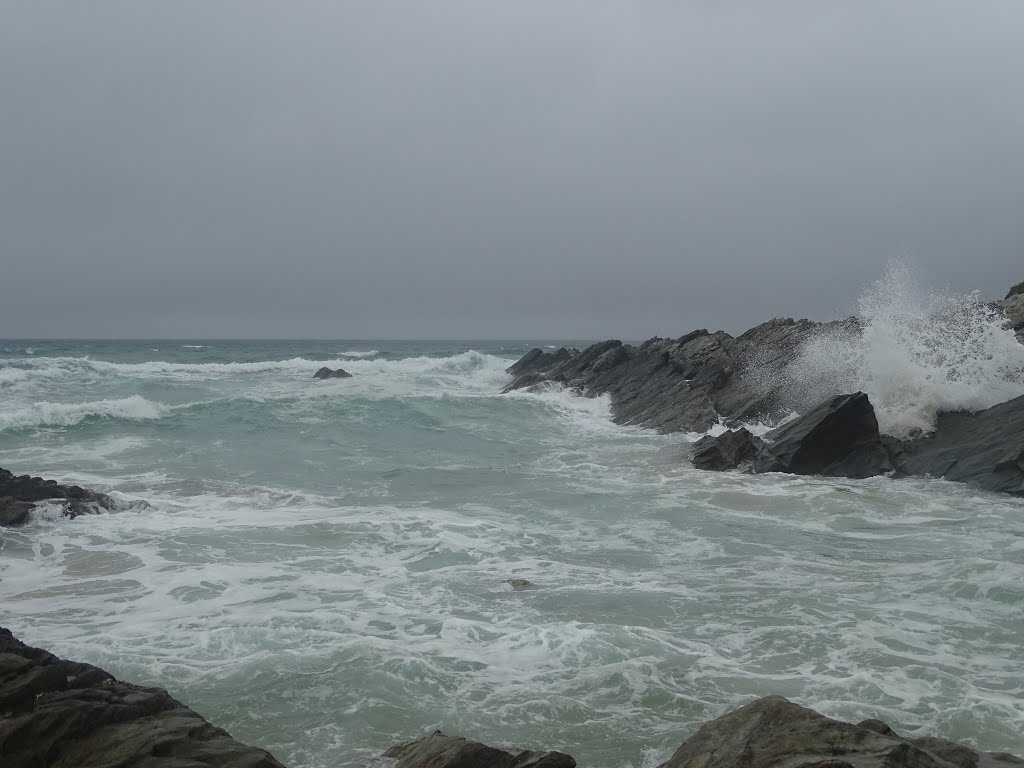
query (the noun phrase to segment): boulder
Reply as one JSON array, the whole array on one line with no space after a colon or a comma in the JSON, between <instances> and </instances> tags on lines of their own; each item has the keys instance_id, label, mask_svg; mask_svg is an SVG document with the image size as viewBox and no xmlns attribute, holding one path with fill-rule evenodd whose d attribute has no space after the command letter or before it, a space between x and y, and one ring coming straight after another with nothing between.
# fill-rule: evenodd
<instances>
[{"instance_id":1,"label":"boulder","mask_svg":"<svg viewBox=\"0 0 1024 768\"><path fill-rule=\"evenodd\" d=\"M342 369L331 369L327 367L322 367L314 373L313 378L318 379L347 378L351 378L353 375Z\"/></svg>"},{"instance_id":2,"label":"boulder","mask_svg":"<svg viewBox=\"0 0 1024 768\"><path fill-rule=\"evenodd\" d=\"M986 490L1024 496L1024 395L977 412L947 412L939 414L935 431L930 435L910 441L892 441L888 446L897 476L928 476L966 483Z\"/></svg>"},{"instance_id":3,"label":"boulder","mask_svg":"<svg viewBox=\"0 0 1024 768\"><path fill-rule=\"evenodd\" d=\"M901 737L881 721L869 719L857 725L833 720L776 695L753 702L704 725L658 768L835 768L1012 768L1024 765L1024 760L1004 753L978 752L966 746L936 738L907 739Z\"/></svg>"},{"instance_id":4,"label":"boulder","mask_svg":"<svg viewBox=\"0 0 1024 768\"><path fill-rule=\"evenodd\" d=\"M15 476L10 471L0 468L0 526L18 525L27 521L29 512L38 502L55 501L61 504L64 516L72 518L85 514L93 514L101 511L119 509L120 505L107 495L82 488L76 485L66 486L53 481L27 475Z\"/></svg>"},{"instance_id":5,"label":"boulder","mask_svg":"<svg viewBox=\"0 0 1024 768\"><path fill-rule=\"evenodd\" d=\"M143 768L179 768L208 766L242 768L284 768L267 751L241 744L159 688L146 688L119 681L108 673L91 665L62 660L43 650L24 645L6 629L0 627L0 763L6 768L40 768L44 766L136 766Z\"/></svg>"},{"instance_id":6,"label":"boulder","mask_svg":"<svg viewBox=\"0 0 1024 768\"><path fill-rule=\"evenodd\" d=\"M853 394L836 396L812 409L798 418L765 435L765 445L754 460L753 470L757 473L772 472L857 478L864 478L889 472L893 469L888 452L882 442L873 408L866 394L859 392Z\"/></svg>"},{"instance_id":7,"label":"boulder","mask_svg":"<svg viewBox=\"0 0 1024 768\"><path fill-rule=\"evenodd\" d=\"M431 735L391 748L384 753L384 757L394 759L393 768L574 768L576 764L574 758L560 752L519 750L507 751L462 738L447 736L438 730Z\"/></svg>"},{"instance_id":8,"label":"boulder","mask_svg":"<svg viewBox=\"0 0 1024 768\"><path fill-rule=\"evenodd\" d=\"M725 432L717 436L706 436L697 441L693 447L693 464L698 469L720 471L734 469L755 459L764 447L764 442L744 428Z\"/></svg>"}]
</instances>

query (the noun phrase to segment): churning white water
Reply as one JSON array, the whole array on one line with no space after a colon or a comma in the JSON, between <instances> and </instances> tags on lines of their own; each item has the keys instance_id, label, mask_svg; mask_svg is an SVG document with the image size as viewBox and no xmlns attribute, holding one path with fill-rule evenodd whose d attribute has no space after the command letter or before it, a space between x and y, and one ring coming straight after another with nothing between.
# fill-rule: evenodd
<instances>
[{"instance_id":1,"label":"churning white water","mask_svg":"<svg viewBox=\"0 0 1024 768\"><path fill-rule=\"evenodd\" d=\"M881 279L871 285L858 301L858 322L828 326L802 345L795 358L780 370L761 371L761 386L782 384L787 405L797 411L837 394L865 391L874 406L881 432L903 438L932 431L939 411L978 410L1024 394L1024 350L998 311L981 301L977 293L961 294L924 289L905 261L892 261Z\"/></svg>"}]
</instances>

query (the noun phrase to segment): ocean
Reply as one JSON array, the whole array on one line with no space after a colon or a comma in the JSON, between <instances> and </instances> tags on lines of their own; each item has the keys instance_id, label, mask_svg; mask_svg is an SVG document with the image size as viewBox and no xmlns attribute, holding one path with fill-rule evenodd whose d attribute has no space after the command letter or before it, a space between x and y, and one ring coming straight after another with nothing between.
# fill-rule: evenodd
<instances>
[{"instance_id":1,"label":"ocean","mask_svg":"<svg viewBox=\"0 0 1024 768\"><path fill-rule=\"evenodd\" d=\"M491 743L564 750L592 768L650 768L666 758L699 724L757 696L777 693L841 719L882 718L903 734L942 736L988 749L1024 754L1024 502L937 480L860 480L698 472L687 461L692 436L614 425L607 399L577 397L565 391L499 394L510 377L503 371L535 342L299 341L157 341L0 341L0 466L147 502L150 507L66 521L56 509L37 510L27 527L0 530L0 622L25 641L139 684L161 686L241 741L263 746L292 768L358 765L394 743L438 729ZM345 367L353 379L318 381L311 376L320 366ZM529 579L531 588L513 591L506 579Z\"/></svg>"}]
</instances>

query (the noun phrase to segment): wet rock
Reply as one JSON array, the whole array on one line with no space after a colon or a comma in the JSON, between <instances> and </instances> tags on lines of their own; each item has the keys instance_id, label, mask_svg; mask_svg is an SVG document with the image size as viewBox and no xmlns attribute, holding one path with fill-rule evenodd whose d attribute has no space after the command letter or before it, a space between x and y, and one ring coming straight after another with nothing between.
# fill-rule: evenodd
<instances>
[{"instance_id":1,"label":"wet rock","mask_svg":"<svg viewBox=\"0 0 1024 768\"><path fill-rule=\"evenodd\" d=\"M520 578L514 578L510 579L506 579L503 583L510 585L514 591L520 591L528 589L532 586L530 581Z\"/></svg>"},{"instance_id":2,"label":"wet rock","mask_svg":"<svg viewBox=\"0 0 1024 768\"><path fill-rule=\"evenodd\" d=\"M722 331L710 333L703 328L675 339L651 338L639 346L625 345L615 339L594 344L560 361L533 349L508 370L514 377L504 390L529 389L547 380L577 389L586 396L610 395L613 417L616 423L643 426L663 432L706 431L723 417L730 421L777 417L781 414L778 393L769 386L762 391L754 391L744 373L752 369L781 368L796 352L802 342L820 330L851 323L822 324L809 321L777 318L754 328L736 338Z\"/></svg>"},{"instance_id":3,"label":"wet rock","mask_svg":"<svg viewBox=\"0 0 1024 768\"><path fill-rule=\"evenodd\" d=\"M318 379L345 378L351 378L352 374L348 373L343 369L331 369L327 367L322 367L314 373L313 378Z\"/></svg>"},{"instance_id":4,"label":"wet rock","mask_svg":"<svg viewBox=\"0 0 1024 768\"><path fill-rule=\"evenodd\" d=\"M16 476L8 470L0 469L0 526L18 525L27 521L29 512L38 502L51 501L59 503L62 507L64 516L72 518L82 515L118 509L125 505L120 505L107 495L85 489L75 485L68 486L62 485L53 480L46 480L28 475Z\"/></svg>"},{"instance_id":5,"label":"wet rock","mask_svg":"<svg viewBox=\"0 0 1024 768\"><path fill-rule=\"evenodd\" d=\"M888 446L897 476L928 476L966 483L986 490L1024 496L1024 396L976 412L949 412L939 414L935 430L931 435L910 441L891 441Z\"/></svg>"},{"instance_id":6,"label":"wet rock","mask_svg":"<svg viewBox=\"0 0 1024 768\"><path fill-rule=\"evenodd\" d=\"M567 361L580 352L576 348L562 348L550 352L546 352L538 347L530 350L519 360L505 371L514 376L519 376L526 373L538 373L542 374Z\"/></svg>"},{"instance_id":7,"label":"wet rock","mask_svg":"<svg viewBox=\"0 0 1024 768\"><path fill-rule=\"evenodd\" d=\"M880 435L873 407L864 393L837 396L817 406L795 420L765 434L765 445L754 460L753 468L755 472L783 472L805 475L818 475L855 478L865 478L891 471L893 467Z\"/></svg>"},{"instance_id":8,"label":"wet rock","mask_svg":"<svg viewBox=\"0 0 1024 768\"><path fill-rule=\"evenodd\" d=\"M567 754L549 751L542 752L525 750L505 751L459 737L447 736L438 730L431 735L391 748L384 753L384 757L394 760L394 768L575 768L576 761Z\"/></svg>"},{"instance_id":9,"label":"wet rock","mask_svg":"<svg viewBox=\"0 0 1024 768\"><path fill-rule=\"evenodd\" d=\"M284 768L268 752L235 742L225 731L218 729L163 690L130 685L91 665L62 660L43 650L24 645L7 630L0 627L0 761L5 768L39 768L43 766L129 766L179 768L207 766L247 768Z\"/></svg>"},{"instance_id":10,"label":"wet rock","mask_svg":"<svg viewBox=\"0 0 1024 768\"><path fill-rule=\"evenodd\" d=\"M760 699L708 723L682 745L661 768L784 768L987 768L1024 766L1024 761L1011 755L979 752L962 745L936 738L903 739L881 721L873 720L857 725L834 720L777 696Z\"/></svg>"},{"instance_id":11,"label":"wet rock","mask_svg":"<svg viewBox=\"0 0 1024 768\"><path fill-rule=\"evenodd\" d=\"M734 469L753 461L764 447L763 441L744 428L726 432L716 436L706 436L695 443L693 449L693 462L696 469L719 471Z\"/></svg>"}]
</instances>

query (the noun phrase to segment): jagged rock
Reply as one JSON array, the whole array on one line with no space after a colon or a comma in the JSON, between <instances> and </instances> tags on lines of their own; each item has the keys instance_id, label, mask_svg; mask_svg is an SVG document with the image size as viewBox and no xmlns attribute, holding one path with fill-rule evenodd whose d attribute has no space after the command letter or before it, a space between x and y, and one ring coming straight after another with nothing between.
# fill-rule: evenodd
<instances>
[{"instance_id":1,"label":"jagged rock","mask_svg":"<svg viewBox=\"0 0 1024 768\"><path fill-rule=\"evenodd\" d=\"M754 459L754 472L785 472L794 474L865 478L891 471L893 467L880 435L873 407L864 393L837 396L817 406L795 420L765 435L765 445Z\"/></svg>"},{"instance_id":2,"label":"jagged rock","mask_svg":"<svg viewBox=\"0 0 1024 768\"><path fill-rule=\"evenodd\" d=\"M977 752L963 745L936 738L903 739L881 721L869 720L857 725L834 720L775 695L755 701L708 723L682 745L661 768L839 768L1009 768L1024 765L1024 761L1009 754Z\"/></svg>"},{"instance_id":3,"label":"jagged rock","mask_svg":"<svg viewBox=\"0 0 1024 768\"><path fill-rule=\"evenodd\" d=\"M394 768L575 768L576 761L567 754L550 751L545 752L522 750L511 752L495 748L459 737L447 736L440 731L436 731L431 735L391 748L384 753L384 757L394 759Z\"/></svg>"},{"instance_id":4,"label":"jagged rock","mask_svg":"<svg viewBox=\"0 0 1024 768\"><path fill-rule=\"evenodd\" d=\"M710 333L703 328L676 339L651 338L639 346L625 345L616 339L597 343L559 362L534 349L508 369L514 378L503 391L526 389L548 380L578 389L587 396L610 395L612 402L612 415L616 423L645 426L662 432L705 431L718 422L720 416L732 421L780 416L777 391L755 391L741 373L749 368L780 367L793 357L802 342L820 330L837 324L817 324L808 320L774 319L758 326L735 338L722 331Z\"/></svg>"},{"instance_id":5,"label":"jagged rock","mask_svg":"<svg viewBox=\"0 0 1024 768\"><path fill-rule=\"evenodd\" d=\"M514 591L520 591L525 590L532 586L530 580L519 578L512 578L510 579L506 579L504 583L510 585Z\"/></svg>"},{"instance_id":6,"label":"jagged rock","mask_svg":"<svg viewBox=\"0 0 1024 768\"><path fill-rule=\"evenodd\" d=\"M6 768L41 768L45 766L90 766L154 768L198 768L202 766L241 768L284 768L268 752L236 742L224 731L215 727L161 689L141 687L119 681L105 671L91 665L62 660L41 649L26 646L0 626L0 763Z\"/></svg>"},{"instance_id":7,"label":"jagged rock","mask_svg":"<svg viewBox=\"0 0 1024 768\"><path fill-rule=\"evenodd\" d=\"M527 372L544 373L558 365L567 361L580 352L576 349L563 347L551 352L546 352L538 347L530 350L518 361L505 370L513 376L519 376Z\"/></svg>"},{"instance_id":8,"label":"jagged rock","mask_svg":"<svg viewBox=\"0 0 1024 768\"><path fill-rule=\"evenodd\" d=\"M744 428L725 432L717 436L707 436L697 441L693 447L693 462L696 469L719 471L734 469L747 462L752 462L764 447L764 442Z\"/></svg>"},{"instance_id":9,"label":"jagged rock","mask_svg":"<svg viewBox=\"0 0 1024 768\"><path fill-rule=\"evenodd\" d=\"M18 525L27 521L29 511L40 501L57 501L63 506L63 515L70 518L85 514L93 514L100 511L117 509L120 505L107 495L85 489L75 485L67 486L59 484L55 481L27 475L17 476L7 470L0 468L0 526Z\"/></svg>"},{"instance_id":10,"label":"jagged rock","mask_svg":"<svg viewBox=\"0 0 1024 768\"><path fill-rule=\"evenodd\" d=\"M1024 340L1024 292L1012 292L1002 301L996 303L996 305L1006 316L1008 325L1015 331L1019 339Z\"/></svg>"},{"instance_id":11,"label":"jagged rock","mask_svg":"<svg viewBox=\"0 0 1024 768\"><path fill-rule=\"evenodd\" d=\"M1008 299L1015 296L1020 295L1024 295L1024 280L1011 288L1008 292L1005 298Z\"/></svg>"},{"instance_id":12,"label":"jagged rock","mask_svg":"<svg viewBox=\"0 0 1024 768\"><path fill-rule=\"evenodd\" d=\"M333 370L327 367L322 367L314 373L313 378L318 379L345 378L351 378L353 375L341 368Z\"/></svg>"},{"instance_id":13,"label":"jagged rock","mask_svg":"<svg viewBox=\"0 0 1024 768\"><path fill-rule=\"evenodd\" d=\"M892 441L888 446L898 476L928 476L966 483L987 490L1024 496L1024 396L975 412L948 412L939 414L935 430L931 435L910 441Z\"/></svg>"}]
</instances>

